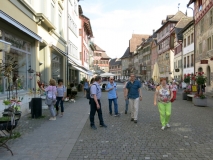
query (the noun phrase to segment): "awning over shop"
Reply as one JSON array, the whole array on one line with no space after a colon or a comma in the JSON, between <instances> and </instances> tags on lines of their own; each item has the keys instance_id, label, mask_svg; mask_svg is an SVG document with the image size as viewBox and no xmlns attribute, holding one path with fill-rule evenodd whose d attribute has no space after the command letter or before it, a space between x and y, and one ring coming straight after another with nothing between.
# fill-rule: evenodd
<instances>
[{"instance_id":1,"label":"awning over shop","mask_svg":"<svg viewBox=\"0 0 213 160\"><path fill-rule=\"evenodd\" d=\"M78 70L83 73L88 74L88 72L79 67L75 66L71 66L74 68Z\"/></svg>"},{"instance_id":2,"label":"awning over shop","mask_svg":"<svg viewBox=\"0 0 213 160\"><path fill-rule=\"evenodd\" d=\"M57 47L53 45L50 46L50 47L57 51L59 53L65 56L67 56L66 52L65 52L61 50Z\"/></svg>"},{"instance_id":3,"label":"awning over shop","mask_svg":"<svg viewBox=\"0 0 213 160\"><path fill-rule=\"evenodd\" d=\"M1 10L0 11L0 19L2 19L6 21L19 29L32 37L37 40L41 42L43 41L41 37L22 24L7 14Z\"/></svg>"}]
</instances>

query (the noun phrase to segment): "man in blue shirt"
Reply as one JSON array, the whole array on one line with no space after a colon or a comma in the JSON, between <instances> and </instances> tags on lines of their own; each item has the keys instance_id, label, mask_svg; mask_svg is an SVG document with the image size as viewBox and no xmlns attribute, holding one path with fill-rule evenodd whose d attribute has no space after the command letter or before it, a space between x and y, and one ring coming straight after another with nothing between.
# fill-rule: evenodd
<instances>
[{"instance_id":1,"label":"man in blue shirt","mask_svg":"<svg viewBox=\"0 0 213 160\"><path fill-rule=\"evenodd\" d=\"M111 116L112 114L112 102L114 103L114 107L115 117L117 117L121 114L118 113L118 108L117 97L118 99L117 92L117 87L115 82L114 84L114 77L110 77L109 82L106 87L106 91L108 92L109 108L109 112Z\"/></svg>"},{"instance_id":2,"label":"man in blue shirt","mask_svg":"<svg viewBox=\"0 0 213 160\"><path fill-rule=\"evenodd\" d=\"M136 79L135 75L132 73L130 76L130 80L127 84L126 86L125 99L128 99L129 97L129 103L131 110L131 121L135 121L133 122L137 123L138 116L139 100L142 101L142 97L141 82L137 80Z\"/></svg>"},{"instance_id":3,"label":"man in blue shirt","mask_svg":"<svg viewBox=\"0 0 213 160\"><path fill-rule=\"evenodd\" d=\"M101 90L100 85L101 81L102 81L100 76L96 76L98 77L95 77L95 82L91 85L90 92L91 96L89 97L91 97L90 102L91 107L90 116L90 122L91 128L95 130L97 129L94 122L94 118L96 111L97 111L100 123L100 127L104 127L104 128L108 127L104 124L102 113L100 98L101 98Z\"/></svg>"}]
</instances>

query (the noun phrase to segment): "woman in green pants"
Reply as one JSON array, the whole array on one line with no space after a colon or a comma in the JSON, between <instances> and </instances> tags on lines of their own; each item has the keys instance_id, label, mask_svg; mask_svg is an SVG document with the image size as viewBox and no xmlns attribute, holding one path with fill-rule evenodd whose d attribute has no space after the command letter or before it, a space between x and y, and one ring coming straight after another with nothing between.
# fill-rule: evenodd
<instances>
[{"instance_id":1,"label":"woman in green pants","mask_svg":"<svg viewBox=\"0 0 213 160\"><path fill-rule=\"evenodd\" d=\"M158 105L159 112L160 114L160 118L162 126L161 130L162 129L163 131L166 127L170 128L169 121L170 121L171 111L171 100L173 96L173 92L170 89L169 84L168 86L165 78L162 78L161 81L161 85L156 88L156 90L154 98L154 104L155 106Z\"/></svg>"}]
</instances>

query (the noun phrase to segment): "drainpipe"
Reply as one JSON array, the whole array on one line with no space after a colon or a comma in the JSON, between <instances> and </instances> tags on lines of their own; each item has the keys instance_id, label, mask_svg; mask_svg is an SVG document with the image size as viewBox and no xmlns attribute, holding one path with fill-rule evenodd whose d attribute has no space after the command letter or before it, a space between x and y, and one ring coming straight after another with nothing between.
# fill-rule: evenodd
<instances>
[{"instance_id":1,"label":"drainpipe","mask_svg":"<svg viewBox=\"0 0 213 160\"><path fill-rule=\"evenodd\" d=\"M193 16L194 28L194 75L196 73L195 69L196 71L195 66L196 63L195 62L196 57L195 59L196 55L195 57L196 53L196 40L195 36L196 32L195 31L196 31L195 26L195 20L194 9L190 7L187 6L187 8L191 9L193 12ZM194 81L194 83L195 83L195 82Z\"/></svg>"}]
</instances>

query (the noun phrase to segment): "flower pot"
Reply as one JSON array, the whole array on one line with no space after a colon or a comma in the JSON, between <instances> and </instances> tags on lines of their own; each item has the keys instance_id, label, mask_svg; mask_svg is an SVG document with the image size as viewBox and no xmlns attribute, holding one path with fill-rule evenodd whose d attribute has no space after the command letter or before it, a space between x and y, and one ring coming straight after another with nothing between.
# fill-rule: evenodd
<instances>
[{"instance_id":1,"label":"flower pot","mask_svg":"<svg viewBox=\"0 0 213 160\"><path fill-rule=\"evenodd\" d=\"M18 120L20 119L16 119L15 122L15 124L13 125L11 125L11 121L0 121L0 130L11 130L15 128L16 128L16 127L18 123Z\"/></svg>"},{"instance_id":2,"label":"flower pot","mask_svg":"<svg viewBox=\"0 0 213 160\"><path fill-rule=\"evenodd\" d=\"M187 100L187 93L183 92L185 93L182 93L182 98L183 100Z\"/></svg>"},{"instance_id":3,"label":"flower pot","mask_svg":"<svg viewBox=\"0 0 213 160\"><path fill-rule=\"evenodd\" d=\"M203 99L197 98L198 97L193 97L193 104L196 106L202 107L206 107L207 105L207 98Z\"/></svg>"}]
</instances>

